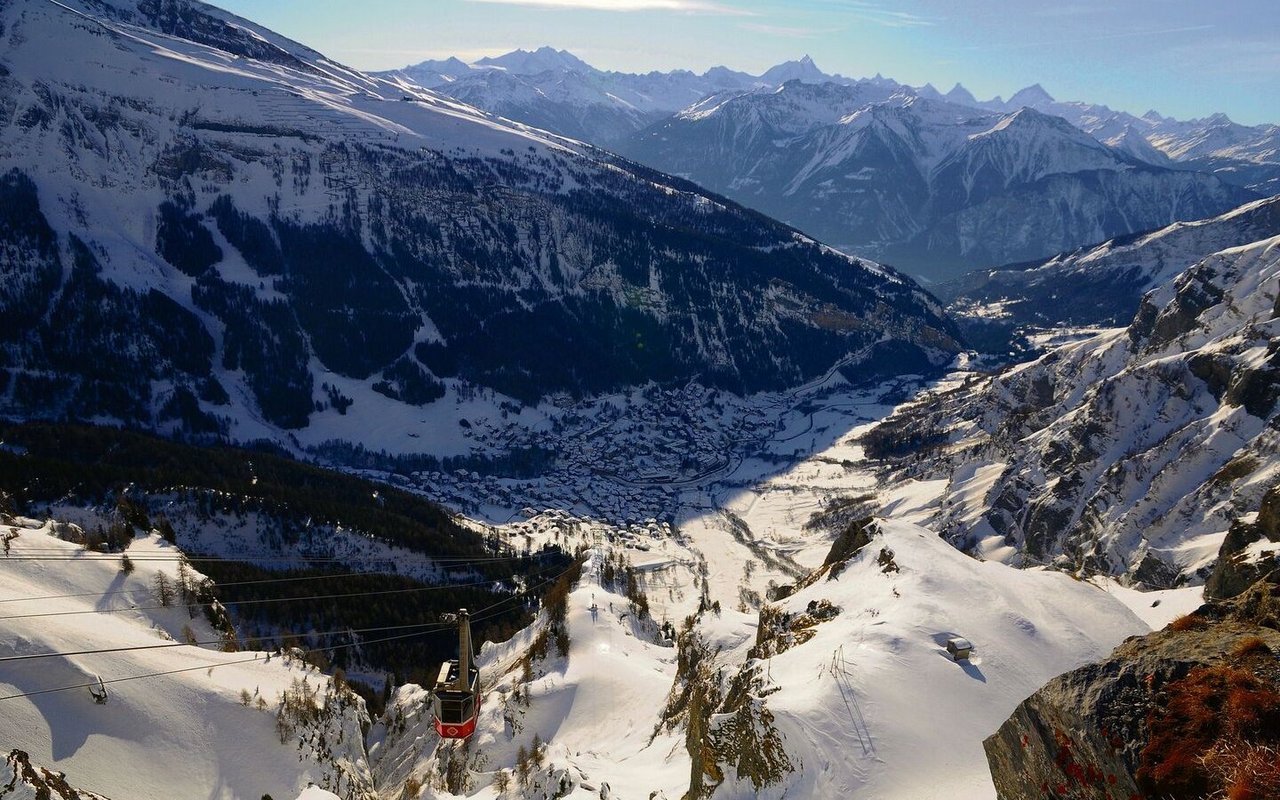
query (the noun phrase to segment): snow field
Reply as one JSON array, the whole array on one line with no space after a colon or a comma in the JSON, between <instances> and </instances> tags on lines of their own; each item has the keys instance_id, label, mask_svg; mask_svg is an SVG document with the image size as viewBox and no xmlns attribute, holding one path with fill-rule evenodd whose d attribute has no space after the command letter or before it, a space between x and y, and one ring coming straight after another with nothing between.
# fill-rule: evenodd
<instances>
[{"instance_id":1,"label":"snow field","mask_svg":"<svg viewBox=\"0 0 1280 800\"><path fill-rule=\"evenodd\" d=\"M0 739L0 748L27 750L35 764L67 772L73 784L110 797L134 800L233 800L263 796L292 797L309 784L332 778L334 763L322 763L296 739L282 745L275 728L278 697L296 681L306 680L322 701L331 688L327 677L300 663L253 652L227 653L185 645L161 649L92 654L0 663ZM51 535L53 524L21 519L11 528L19 534L10 543L11 557L0 562L0 617L0 657L182 642L182 629L189 625L199 641L219 638L199 613L192 619L181 604L159 610L150 589L158 572L174 577L177 563L156 563L146 559L177 555L177 551L154 535L137 539L128 551L136 563L132 575L119 572L119 557L100 558ZM359 718L348 712L329 727L331 758L367 783ZM94 682L99 675L107 683L108 703L95 704L86 687L19 698L14 695ZM27 601L20 598L66 594L85 595ZM82 613L133 607L122 613ZM162 672L174 674L138 679L133 677ZM16 618L31 613L60 615ZM250 702L244 705L241 692L249 692Z\"/></svg>"},{"instance_id":2,"label":"snow field","mask_svg":"<svg viewBox=\"0 0 1280 800\"><path fill-rule=\"evenodd\" d=\"M879 519L879 533L835 580L822 579L778 604L790 614L803 614L811 602L827 601L840 608L838 617L815 625L812 639L768 660L765 685L779 689L765 700L794 760L804 765L782 785L765 790L760 797L983 798L995 797L980 741L994 731L1024 698L1055 675L1105 655L1126 636L1146 632L1149 627L1108 593L1059 573L1016 569L967 557L929 531L907 523ZM969 662L954 662L944 649L948 637L968 637L976 648ZM898 571L885 571L878 561L882 549L890 550ZM746 785L716 796L749 797Z\"/></svg>"}]
</instances>

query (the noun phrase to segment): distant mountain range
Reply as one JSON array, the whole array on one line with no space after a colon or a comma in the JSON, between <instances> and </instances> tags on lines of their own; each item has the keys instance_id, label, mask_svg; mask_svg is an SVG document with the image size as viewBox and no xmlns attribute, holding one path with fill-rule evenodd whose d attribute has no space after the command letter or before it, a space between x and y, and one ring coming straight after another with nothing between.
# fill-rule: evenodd
<instances>
[{"instance_id":1,"label":"distant mountain range","mask_svg":"<svg viewBox=\"0 0 1280 800\"><path fill-rule=\"evenodd\" d=\"M1003 99L978 100L959 83L944 95L931 85L912 87L882 76L862 80L824 73L809 57L780 64L756 76L719 67L700 74L682 70L633 74L597 70L566 51L546 47L468 63L434 60L383 75L390 80L425 86L497 115L610 148L649 165L685 177L792 224L837 247L887 261L930 280L945 280L969 268L1039 258L1115 236L1223 213L1241 203L1280 191L1280 126L1241 126L1220 115L1182 122L1150 112L1140 117L1095 104L1057 101L1037 83Z\"/></svg>"},{"instance_id":2,"label":"distant mountain range","mask_svg":"<svg viewBox=\"0 0 1280 800\"><path fill-rule=\"evenodd\" d=\"M18 0L0 6L0 150L6 166L0 186L0 412L22 417L110 420L171 432L279 439L324 420L312 439L358 440L371 424L422 417L419 408L451 392L490 389L531 404L552 393L582 395L648 383L692 380L746 392L801 384L842 362L853 379L944 364L961 346L938 304L902 275L821 246L785 225L602 150L487 116L438 94L369 77L242 19L198 2L134 0Z\"/></svg>"}]
</instances>

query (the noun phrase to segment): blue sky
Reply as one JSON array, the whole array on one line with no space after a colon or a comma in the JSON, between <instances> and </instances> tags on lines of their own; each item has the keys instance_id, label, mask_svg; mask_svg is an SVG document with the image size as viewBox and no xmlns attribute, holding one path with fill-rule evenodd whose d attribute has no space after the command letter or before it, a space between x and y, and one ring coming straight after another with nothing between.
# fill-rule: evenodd
<instances>
[{"instance_id":1,"label":"blue sky","mask_svg":"<svg viewBox=\"0 0 1280 800\"><path fill-rule=\"evenodd\" d=\"M300 41L352 66L372 71L455 54L465 60L544 45L568 49L596 67L629 71L684 68L700 71L719 64L751 72L809 53L823 70L858 77L879 73L913 85L931 81L944 92L958 80L981 98L1004 95L1037 81L1057 98L1100 102L1139 114L1151 108L1180 119L1220 111L1243 123L1280 122L1280 0L899 0L362 0L216 0L216 4Z\"/></svg>"}]
</instances>

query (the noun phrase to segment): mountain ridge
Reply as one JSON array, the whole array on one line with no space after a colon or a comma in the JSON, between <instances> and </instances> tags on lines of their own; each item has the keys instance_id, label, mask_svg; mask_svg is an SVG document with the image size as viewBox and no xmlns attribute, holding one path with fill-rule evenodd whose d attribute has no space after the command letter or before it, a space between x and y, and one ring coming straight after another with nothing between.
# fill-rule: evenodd
<instances>
[{"instance_id":1,"label":"mountain ridge","mask_svg":"<svg viewBox=\"0 0 1280 800\"><path fill-rule=\"evenodd\" d=\"M24 166L5 177L6 211L19 246L0 268L12 277L5 313L30 314L31 328L6 331L3 407L16 415L109 419L191 434L283 440L323 419L312 440L352 438L372 418L418 419L418 408L475 385L532 403L555 392L592 393L653 381L701 380L747 392L802 382L851 357L871 376L891 363L876 348L885 326L940 364L959 348L937 302L890 269L843 256L753 211L598 149L483 114L451 99L363 75L200 3L82 2L75 8L19 1L5 8L6 124L0 128L0 149ZM83 62L50 59L37 45L54 37L83 42ZM50 324L53 317L84 321L74 332ZM565 347L578 353L573 361L553 355ZM720 310L710 323L698 309ZM82 62L102 67L83 75Z\"/></svg>"},{"instance_id":2,"label":"mountain ridge","mask_svg":"<svg viewBox=\"0 0 1280 800\"><path fill-rule=\"evenodd\" d=\"M966 269L1044 257L1119 234L1222 213L1256 196L1207 173L1151 165L1101 142L1061 118L1027 107L1008 113L978 110L871 84L804 84L792 81L776 89L720 94L643 130L617 146L625 155L690 179L759 208L849 252L861 252L934 281L955 277Z\"/></svg>"},{"instance_id":3,"label":"mountain ridge","mask_svg":"<svg viewBox=\"0 0 1280 800\"><path fill-rule=\"evenodd\" d=\"M1243 128L1218 115L1185 122L1153 114L1138 117L1097 104L1058 101L1036 83L1009 98L978 101L959 83L945 96L930 84L915 88L883 77L856 79L823 73L810 58L782 63L756 77L721 69L722 82L686 71L637 75L596 70L575 57L570 69L550 60L512 74L479 64L460 77L426 81L449 95L498 114L610 148L649 165L678 174L792 224L844 250L893 263L931 281L951 279L967 269L1035 259L1175 221L1208 217L1280 188L1280 126ZM989 118L988 128L1033 130L1025 122L1035 116L1049 134L1015 147L1034 148L1043 165L1003 175L997 162L1017 158L1013 153L963 168L989 173L979 194L972 193L973 174L930 187L937 161L966 146L958 138L984 132L967 128L968 119ZM930 157L922 152L939 148L938 111L925 130L900 121L863 144L849 141L834 126L856 123L863 111L884 122L882 109L947 105L957 125L946 152ZM798 98L808 92L816 96L784 110L773 95ZM1067 148L1091 157L1062 160ZM1055 216L1053 210L1064 203L1071 213ZM822 175L805 187L817 164Z\"/></svg>"}]
</instances>

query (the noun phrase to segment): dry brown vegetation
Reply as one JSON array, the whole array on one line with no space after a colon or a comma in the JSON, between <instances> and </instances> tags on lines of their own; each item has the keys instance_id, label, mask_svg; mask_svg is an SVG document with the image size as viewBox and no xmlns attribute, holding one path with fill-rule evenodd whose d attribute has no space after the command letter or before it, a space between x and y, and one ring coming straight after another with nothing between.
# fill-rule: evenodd
<instances>
[{"instance_id":1,"label":"dry brown vegetation","mask_svg":"<svg viewBox=\"0 0 1280 800\"><path fill-rule=\"evenodd\" d=\"M1199 630L1208 627L1208 621L1202 617L1194 613L1184 615L1180 616L1169 623L1168 628L1174 631L1182 632L1192 630Z\"/></svg>"},{"instance_id":2,"label":"dry brown vegetation","mask_svg":"<svg viewBox=\"0 0 1280 800\"><path fill-rule=\"evenodd\" d=\"M1271 649L1261 637L1256 636L1252 636L1241 640L1235 647L1232 652L1232 656L1237 659L1245 658L1252 655L1268 655L1272 653Z\"/></svg>"},{"instance_id":3,"label":"dry brown vegetation","mask_svg":"<svg viewBox=\"0 0 1280 800\"><path fill-rule=\"evenodd\" d=\"M1148 715L1150 739L1143 751L1137 777L1143 791L1153 797L1227 798L1231 800L1256 800L1280 797L1280 692L1242 665L1225 664L1195 668L1185 677L1166 686L1162 701ZM1236 648L1248 654L1258 652L1258 645L1246 639Z\"/></svg>"}]
</instances>

